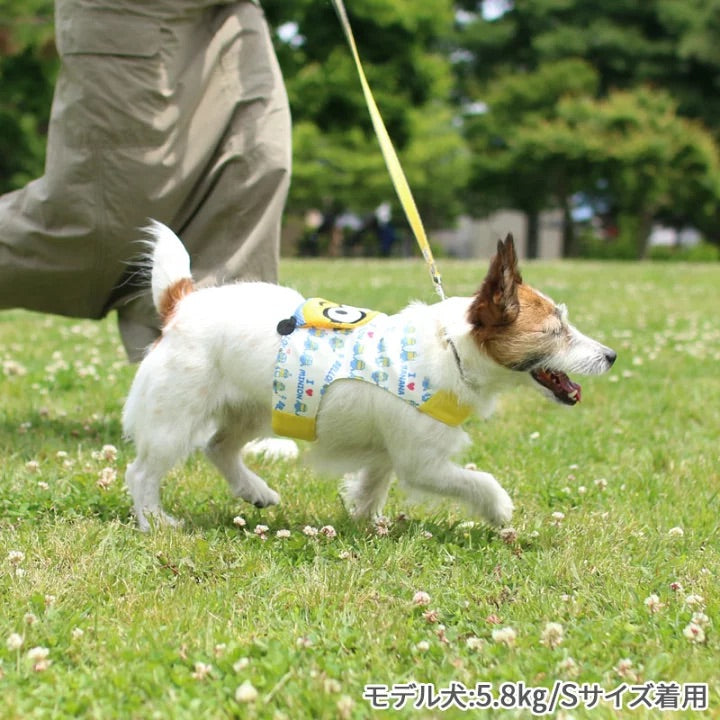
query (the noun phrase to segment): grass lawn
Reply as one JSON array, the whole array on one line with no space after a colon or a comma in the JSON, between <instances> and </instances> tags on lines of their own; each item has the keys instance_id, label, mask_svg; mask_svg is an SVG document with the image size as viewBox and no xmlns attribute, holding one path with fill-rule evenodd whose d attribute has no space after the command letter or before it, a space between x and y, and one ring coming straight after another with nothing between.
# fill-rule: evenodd
<instances>
[{"instance_id":1,"label":"grass lawn","mask_svg":"<svg viewBox=\"0 0 720 720\"><path fill-rule=\"evenodd\" d=\"M463 508L447 503L415 508L393 490L384 525L354 525L339 500L337 479L317 477L301 464L252 462L284 499L281 505L263 512L232 499L223 481L199 455L174 471L165 486L165 506L185 527L143 535L135 531L122 474L134 451L121 437L120 413L134 370L126 364L112 318L98 324L15 312L0 313L0 718L358 718L397 715L416 718L488 716L478 710L461 711L461 684L474 691L480 682L505 709L533 703L522 687L560 688L565 707L556 717L660 717L660 707L698 706L706 683L708 709L694 716L720 717L720 501L720 265L525 263L524 279L569 306L571 321L619 352L611 374L583 381L583 403L572 409L547 402L539 393L509 393L491 421L469 420L472 446L460 460L493 473L515 499L514 538L473 523ZM434 299L430 281L420 262L284 261L282 279L305 293L395 312L411 298ZM470 294L482 278L486 264L442 261L446 289L453 294ZM362 690L378 684L377 697L406 707L398 712L373 711ZM504 709L492 717L531 717L531 710ZM305 535L302 528L329 525L337 534Z\"/></svg>"}]
</instances>

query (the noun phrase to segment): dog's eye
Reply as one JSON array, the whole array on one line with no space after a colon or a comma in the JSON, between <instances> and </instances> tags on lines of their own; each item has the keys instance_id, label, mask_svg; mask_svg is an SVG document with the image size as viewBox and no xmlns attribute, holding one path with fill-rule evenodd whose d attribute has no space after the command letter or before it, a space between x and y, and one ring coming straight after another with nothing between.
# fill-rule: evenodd
<instances>
[{"instance_id":1,"label":"dog's eye","mask_svg":"<svg viewBox=\"0 0 720 720\"><path fill-rule=\"evenodd\" d=\"M366 313L364 311L357 308L344 306L329 307L323 311L323 315L333 322L349 324L358 323L366 317Z\"/></svg>"}]
</instances>

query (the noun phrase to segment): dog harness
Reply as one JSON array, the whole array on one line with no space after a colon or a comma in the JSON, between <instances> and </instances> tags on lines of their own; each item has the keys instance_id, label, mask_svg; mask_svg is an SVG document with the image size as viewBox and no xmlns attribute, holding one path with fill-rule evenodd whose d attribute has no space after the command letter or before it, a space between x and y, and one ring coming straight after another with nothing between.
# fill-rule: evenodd
<instances>
[{"instance_id":1,"label":"dog harness","mask_svg":"<svg viewBox=\"0 0 720 720\"><path fill-rule=\"evenodd\" d=\"M277 329L281 339L274 372L272 426L275 434L308 440L316 440L316 421L323 397L331 383L340 380L355 380L371 383L399 397L420 411L448 425L457 426L470 416L471 408L461 404L454 394L437 387L432 378L419 372L420 349L417 343L417 328L403 315L386 315L374 311L333 303L317 297L302 303L291 318L280 321Z\"/></svg>"}]
</instances>

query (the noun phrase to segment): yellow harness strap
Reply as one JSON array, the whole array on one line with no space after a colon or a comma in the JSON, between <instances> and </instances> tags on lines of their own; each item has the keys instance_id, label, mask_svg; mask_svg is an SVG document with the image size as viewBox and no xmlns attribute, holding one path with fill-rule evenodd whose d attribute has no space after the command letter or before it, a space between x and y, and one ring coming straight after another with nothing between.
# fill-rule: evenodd
<instances>
[{"instance_id":1,"label":"yellow harness strap","mask_svg":"<svg viewBox=\"0 0 720 720\"><path fill-rule=\"evenodd\" d=\"M419 212L404 172L366 78L345 8L343 0L331 0L335 9L352 53L373 125L392 181L406 216L421 250L437 292L443 301L445 298L441 277L436 265Z\"/></svg>"}]
</instances>

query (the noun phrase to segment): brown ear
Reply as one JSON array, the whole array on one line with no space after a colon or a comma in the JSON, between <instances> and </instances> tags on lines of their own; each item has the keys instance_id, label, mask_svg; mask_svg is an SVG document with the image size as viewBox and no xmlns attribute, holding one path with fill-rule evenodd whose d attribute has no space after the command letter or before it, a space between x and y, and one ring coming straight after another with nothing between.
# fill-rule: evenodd
<instances>
[{"instance_id":1,"label":"brown ear","mask_svg":"<svg viewBox=\"0 0 720 720\"><path fill-rule=\"evenodd\" d=\"M512 235L508 234L504 242L498 241L497 252L491 260L489 271L480 288L477 292L469 309L469 322L476 327L488 327L512 323L516 318L519 312L519 306L517 286L522 284L522 278L518 269L518 260Z\"/></svg>"}]
</instances>

